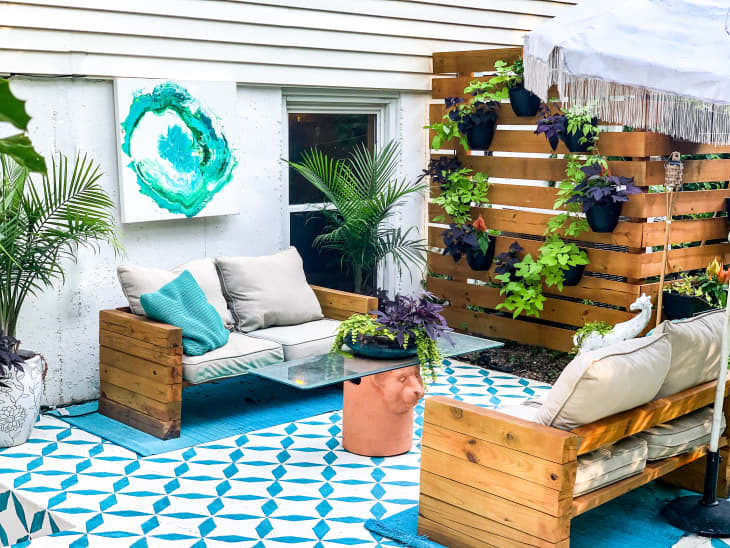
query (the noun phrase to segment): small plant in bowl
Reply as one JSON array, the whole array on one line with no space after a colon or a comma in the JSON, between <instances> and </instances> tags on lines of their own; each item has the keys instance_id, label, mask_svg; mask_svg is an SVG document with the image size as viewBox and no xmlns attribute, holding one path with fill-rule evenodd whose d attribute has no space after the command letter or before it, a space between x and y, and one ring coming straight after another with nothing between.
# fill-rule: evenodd
<instances>
[{"instance_id":1,"label":"small plant in bowl","mask_svg":"<svg viewBox=\"0 0 730 548\"><path fill-rule=\"evenodd\" d=\"M487 150L491 143L495 130L500 105L498 101L499 94L493 91L488 82L472 81L463 92L474 96L468 103L461 97L446 97L445 102L447 111L442 121L425 127L435 132L431 145L432 149L440 149L444 143L456 138L464 149Z\"/></svg>"},{"instance_id":2,"label":"small plant in bowl","mask_svg":"<svg viewBox=\"0 0 730 548\"><path fill-rule=\"evenodd\" d=\"M705 311L726 306L727 301L728 283L730 276L730 269L724 269L716 258L705 271L695 275L684 274L675 280L667 281L663 288L663 309L665 316L671 320L691 317Z\"/></svg>"},{"instance_id":3,"label":"small plant in bowl","mask_svg":"<svg viewBox=\"0 0 730 548\"><path fill-rule=\"evenodd\" d=\"M448 334L452 331L441 314L443 306L433 302L435 297L429 293L425 293L419 298L397 295L391 300L381 291L378 310L373 312L374 316L359 314L355 314L340 324L331 352L341 352L343 343L355 353L372 358L396 359L417 354L423 379L435 380L443 359L436 341L443 337L447 342L452 342Z\"/></svg>"},{"instance_id":4,"label":"small plant in bowl","mask_svg":"<svg viewBox=\"0 0 730 548\"><path fill-rule=\"evenodd\" d=\"M633 185L634 178L611 175L609 170L603 164L595 163L582 166L580 170L583 174L583 179L576 184L573 190L573 194L565 203L579 203L593 232L603 233L612 232L618 223L623 203L629 200L628 195L641 193L641 189Z\"/></svg>"},{"instance_id":5,"label":"small plant in bowl","mask_svg":"<svg viewBox=\"0 0 730 548\"><path fill-rule=\"evenodd\" d=\"M516 115L522 117L529 117L533 116L538 112L541 102L539 97L524 87L524 68L522 59L516 59L513 64L508 64L504 61L500 60L495 62L494 66L497 74L494 78L490 79L490 83L495 84L503 84L506 86L511 106Z\"/></svg>"},{"instance_id":6,"label":"small plant in bowl","mask_svg":"<svg viewBox=\"0 0 730 548\"><path fill-rule=\"evenodd\" d=\"M597 119L590 112L589 107L570 107L565 113L561 112L555 103L547 103L539 107L540 118L537 123L536 134L544 134L553 151L557 149L558 142L562 140L571 153L585 153L595 146L600 130L597 124Z\"/></svg>"}]
</instances>

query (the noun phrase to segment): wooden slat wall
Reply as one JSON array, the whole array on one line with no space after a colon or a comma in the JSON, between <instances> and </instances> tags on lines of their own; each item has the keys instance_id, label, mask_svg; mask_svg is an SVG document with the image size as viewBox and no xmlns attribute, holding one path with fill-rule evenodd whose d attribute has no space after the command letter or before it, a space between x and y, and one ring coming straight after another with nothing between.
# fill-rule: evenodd
<instances>
[{"instance_id":1,"label":"wooden slat wall","mask_svg":"<svg viewBox=\"0 0 730 548\"><path fill-rule=\"evenodd\" d=\"M631 196L622 213L625 217L612 234L582 233L578 243L586 248L591 262L587 267L587 274L577 287L564 288L562 293L553 288L545 288L545 308L539 320L497 313L495 306L503 301L498 287L477 282L495 282L493 266L489 272L473 272L463 258L459 263L441 255L443 225L431 223L428 230L429 256L428 289L448 301L446 316L452 327L489 336L515 340L559 350L570 350L574 331L588 321L602 320L614 324L634 317L627 307L643 292L656 297L658 284L652 280L661 271L661 253L646 250L664 243L664 223L652 220L665 214L665 194L648 192L650 186L664 183L663 157L675 149L685 154L728 153L730 148L677 142L666 136L644 131L622 132L611 126L600 135L599 151L612 158L609 164L613 174L632 177L645 193ZM546 184L564 179L566 161L560 156L568 151L561 143L554 158L544 136L533 134L537 117L521 118L516 116L507 102L501 106L497 130L488 156L480 152L466 152L455 142L445 143L443 151L432 151L432 158L455 154L465 167L488 174L492 180L488 208L473 207L473 216L483 215L489 227L509 233L497 238L497 254L506 250L515 240L528 252L536 256L548 221L552 216L556 190ZM672 249L669 254L668 272L681 272L705 267L715 256L730 263L730 244L723 242L727 235L727 222L720 214L730 193L730 189L684 191L678 197L674 215L710 213L712 217L674 220L670 243L704 242L701 246ZM463 88L472 78L471 73L491 71L497 59L511 60L520 56L520 47L481 51L437 53L433 56L435 74L450 74L433 80L433 103L429 109L431 123L440 121L445 111L442 99L447 96L463 96ZM684 184L730 180L730 159L685 160ZM440 206L430 203L429 220L444 213ZM432 195L438 195L440 189L432 188Z\"/></svg>"}]
</instances>

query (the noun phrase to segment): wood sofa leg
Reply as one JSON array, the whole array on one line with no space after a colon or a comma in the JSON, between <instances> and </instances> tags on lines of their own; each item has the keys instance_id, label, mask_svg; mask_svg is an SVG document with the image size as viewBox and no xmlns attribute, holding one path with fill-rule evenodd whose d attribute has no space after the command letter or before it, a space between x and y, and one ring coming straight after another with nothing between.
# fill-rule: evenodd
<instances>
[{"instance_id":1,"label":"wood sofa leg","mask_svg":"<svg viewBox=\"0 0 730 548\"><path fill-rule=\"evenodd\" d=\"M155 323L122 311L100 312L99 364L100 388L99 413L161 439L176 438L180 436L182 390L183 386L181 332L178 328Z\"/></svg>"}]
</instances>

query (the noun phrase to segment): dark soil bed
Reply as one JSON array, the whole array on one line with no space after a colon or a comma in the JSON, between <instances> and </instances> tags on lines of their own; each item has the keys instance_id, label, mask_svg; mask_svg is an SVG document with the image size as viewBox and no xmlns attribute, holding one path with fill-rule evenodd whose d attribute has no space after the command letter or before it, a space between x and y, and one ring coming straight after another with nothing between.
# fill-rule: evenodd
<instances>
[{"instance_id":1,"label":"dark soil bed","mask_svg":"<svg viewBox=\"0 0 730 548\"><path fill-rule=\"evenodd\" d=\"M508 341L504 341L503 347L465 355L457 358L461 361L475 364L489 369L512 374L522 377L548 383L553 384L563 369L571 361L572 355L539 347Z\"/></svg>"}]
</instances>

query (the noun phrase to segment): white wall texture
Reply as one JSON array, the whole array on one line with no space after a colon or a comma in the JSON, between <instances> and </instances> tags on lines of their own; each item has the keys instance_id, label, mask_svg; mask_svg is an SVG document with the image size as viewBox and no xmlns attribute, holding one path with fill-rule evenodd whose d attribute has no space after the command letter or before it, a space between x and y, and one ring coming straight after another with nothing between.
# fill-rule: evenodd
<instances>
[{"instance_id":1,"label":"white wall texture","mask_svg":"<svg viewBox=\"0 0 730 548\"><path fill-rule=\"evenodd\" d=\"M44 154L86 152L102 166L102 183L117 203L119 198L112 82L113 77L169 78L237 81L238 87L240 170L244 173L239 215L125 225L123 239L128 256L120 258L104 247L98 255L83 249L77 264L68 266L66 282L25 303L18 331L24 347L40 350L50 363L46 384L46 404L59 405L98 397L98 310L123 305L125 301L116 279L115 266L123 261L165 269L201 256L268 254L288 246L288 186L279 159L284 156L282 87L392 90L400 92L397 133L402 149L400 176L412 178L419 174L427 159L427 134L422 128L427 121L432 52L518 45L524 33L577 1L571 0L239 0L127 0L113 4L96 0L0 0L0 74L15 74L13 91L26 100L31 117L30 136ZM398 213L401 226L424 226L425 214L423 198L413 200ZM392 281L396 289L408 292L419 286L417 278Z\"/></svg>"}]
</instances>

